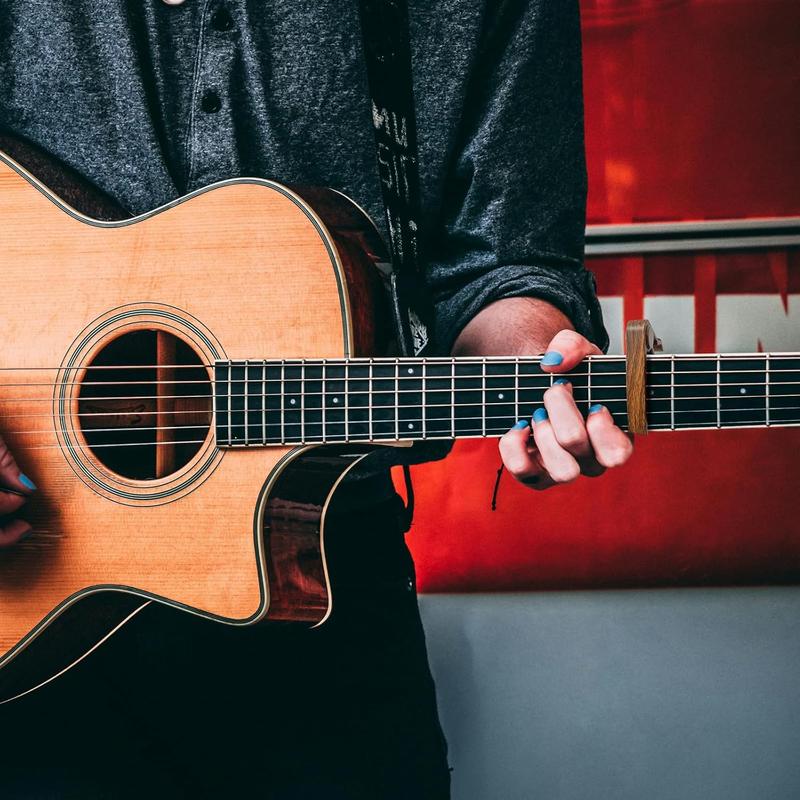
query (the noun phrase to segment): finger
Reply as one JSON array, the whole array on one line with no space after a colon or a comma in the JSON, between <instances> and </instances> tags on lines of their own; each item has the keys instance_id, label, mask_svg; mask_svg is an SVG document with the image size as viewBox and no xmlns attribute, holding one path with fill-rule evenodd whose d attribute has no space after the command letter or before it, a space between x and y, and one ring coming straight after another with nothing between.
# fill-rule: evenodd
<instances>
[{"instance_id":1,"label":"finger","mask_svg":"<svg viewBox=\"0 0 800 800\"><path fill-rule=\"evenodd\" d=\"M552 425L548 418L546 409L540 406L533 415L533 436L547 474L557 483L568 483L576 479L580 474L580 468L576 459L560 445L556 438Z\"/></svg>"},{"instance_id":2,"label":"finger","mask_svg":"<svg viewBox=\"0 0 800 800\"><path fill-rule=\"evenodd\" d=\"M629 459L633 451L633 445L631 441L621 429L615 425L611 414L605 406L597 404L591 407L587 419L587 430L597 461L602 465L609 468L620 466Z\"/></svg>"},{"instance_id":3,"label":"finger","mask_svg":"<svg viewBox=\"0 0 800 800\"><path fill-rule=\"evenodd\" d=\"M0 489L0 517L11 515L20 509L26 501L26 497L15 492L11 492Z\"/></svg>"},{"instance_id":4,"label":"finger","mask_svg":"<svg viewBox=\"0 0 800 800\"><path fill-rule=\"evenodd\" d=\"M32 531L30 524L20 519L16 519L8 521L0 527L0 548L9 547L28 537Z\"/></svg>"},{"instance_id":5,"label":"finger","mask_svg":"<svg viewBox=\"0 0 800 800\"><path fill-rule=\"evenodd\" d=\"M571 382L561 377L544 394L544 404L557 441L568 452L578 459L586 459L592 457L592 451L584 419L574 401Z\"/></svg>"},{"instance_id":6,"label":"finger","mask_svg":"<svg viewBox=\"0 0 800 800\"><path fill-rule=\"evenodd\" d=\"M27 495L29 495L36 490L35 484L26 476L21 472L4 440L0 436L0 486L4 486Z\"/></svg>"},{"instance_id":7,"label":"finger","mask_svg":"<svg viewBox=\"0 0 800 800\"><path fill-rule=\"evenodd\" d=\"M534 452L530 450L531 429L527 420L520 420L500 439L499 446L502 459L506 468L513 477L523 482L536 482L535 480L543 475L544 471Z\"/></svg>"},{"instance_id":8,"label":"finger","mask_svg":"<svg viewBox=\"0 0 800 800\"><path fill-rule=\"evenodd\" d=\"M588 355L602 354L602 352L597 346L573 330L562 330L552 339L541 361L541 368L546 372L564 372L573 368Z\"/></svg>"}]
</instances>

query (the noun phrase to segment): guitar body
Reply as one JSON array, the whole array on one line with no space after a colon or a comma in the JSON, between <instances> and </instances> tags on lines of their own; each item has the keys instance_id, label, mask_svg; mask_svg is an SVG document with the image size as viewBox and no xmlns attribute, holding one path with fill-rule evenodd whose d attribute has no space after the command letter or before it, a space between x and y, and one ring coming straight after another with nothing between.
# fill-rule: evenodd
<instances>
[{"instance_id":1,"label":"guitar body","mask_svg":"<svg viewBox=\"0 0 800 800\"><path fill-rule=\"evenodd\" d=\"M383 291L374 264L382 255L381 243L369 219L347 199L331 190L292 190L264 180L229 180L146 215L122 222L97 222L64 205L14 161L0 153L0 430L23 469L40 488L23 509L34 533L18 546L0 551L0 701L25 693L67 669L149 602L158 601L229 624L244 625L272 619L321 624L332 610L323 543L325 509L338 482L368 448L275 447L220 449L214 441L212 367L215 359L343 357L378 354L386 345L386 331L376 326Z\"/></svg>"}]
</instances>

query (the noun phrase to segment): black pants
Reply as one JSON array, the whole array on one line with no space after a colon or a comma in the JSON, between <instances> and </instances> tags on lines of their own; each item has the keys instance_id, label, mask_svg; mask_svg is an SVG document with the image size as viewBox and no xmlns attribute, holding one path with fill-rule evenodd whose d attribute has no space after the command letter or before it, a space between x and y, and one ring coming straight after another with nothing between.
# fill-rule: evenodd
<instances>
[{"instance_id":1,"label":"black pants","mask_svg":"<svg viewBox=\"0 0 800 800\"><path fill-rule=\"evenodd\" d=\"M413 567L397 517L397 498L356 514L331 510L326 531L335 604L331 619L319 629L266 626L235 630L152 604L84 662L53 684L0 710L0 798L223 798L254 797L282 800L440 800L449 798L449 773L416 598Z\"/></svg>"}]
</instances>

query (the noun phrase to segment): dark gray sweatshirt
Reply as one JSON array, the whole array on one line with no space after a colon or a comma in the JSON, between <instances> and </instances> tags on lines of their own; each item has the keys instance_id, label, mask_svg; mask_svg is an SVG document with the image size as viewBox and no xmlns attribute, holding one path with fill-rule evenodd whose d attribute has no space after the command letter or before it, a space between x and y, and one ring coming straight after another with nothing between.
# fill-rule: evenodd
<instances>
[{"instance_id":1,"label":"dark gray sweatshirt","mask_svg":"<svg viewBox=\"0 0 800 800\"><path fill-rule=\"evenodd\" d=\"M188 0L176 6L157 0L0 0L0 127L39 146L76 170L132 213L143 212L201 186L232 176L261 176L284 182L327 185L345 192L367 210L385 233L356 0ZM544 298L564 311L580 331L604 346L606 336L594 304L593 285L582 264L586 179L584 157L578 0L410 0L412 55L417 110L427 275L435 306L439 349L447 351L461 328L485 304L503 297L526 295Z\"/></svg>"}]
</instances>

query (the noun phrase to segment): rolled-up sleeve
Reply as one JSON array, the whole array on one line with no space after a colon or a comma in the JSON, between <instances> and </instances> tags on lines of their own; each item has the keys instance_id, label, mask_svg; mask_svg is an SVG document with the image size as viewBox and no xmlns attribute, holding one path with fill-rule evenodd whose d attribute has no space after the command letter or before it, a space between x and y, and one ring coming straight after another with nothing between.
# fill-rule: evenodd
<instances>
[{"instance_id":1,"label":"rolled-up sleeve","mask_svg":"<svg viewBox=\"0 0 800 800\"><path fill-rule=\"evenodd\" d=\"M440 223L428 240L427 281L433 298L437 349L448 353L461 329L487 304L507 297L530 296L548 301L565 313L578 331L606 350L608 341L596 295L593 276L583 266L586 192L579 8L577 0L541 0L537 2L491 2L485 21L481 45L470 80L458 141L451 158Z\"/></svg>"}]
</instances>

